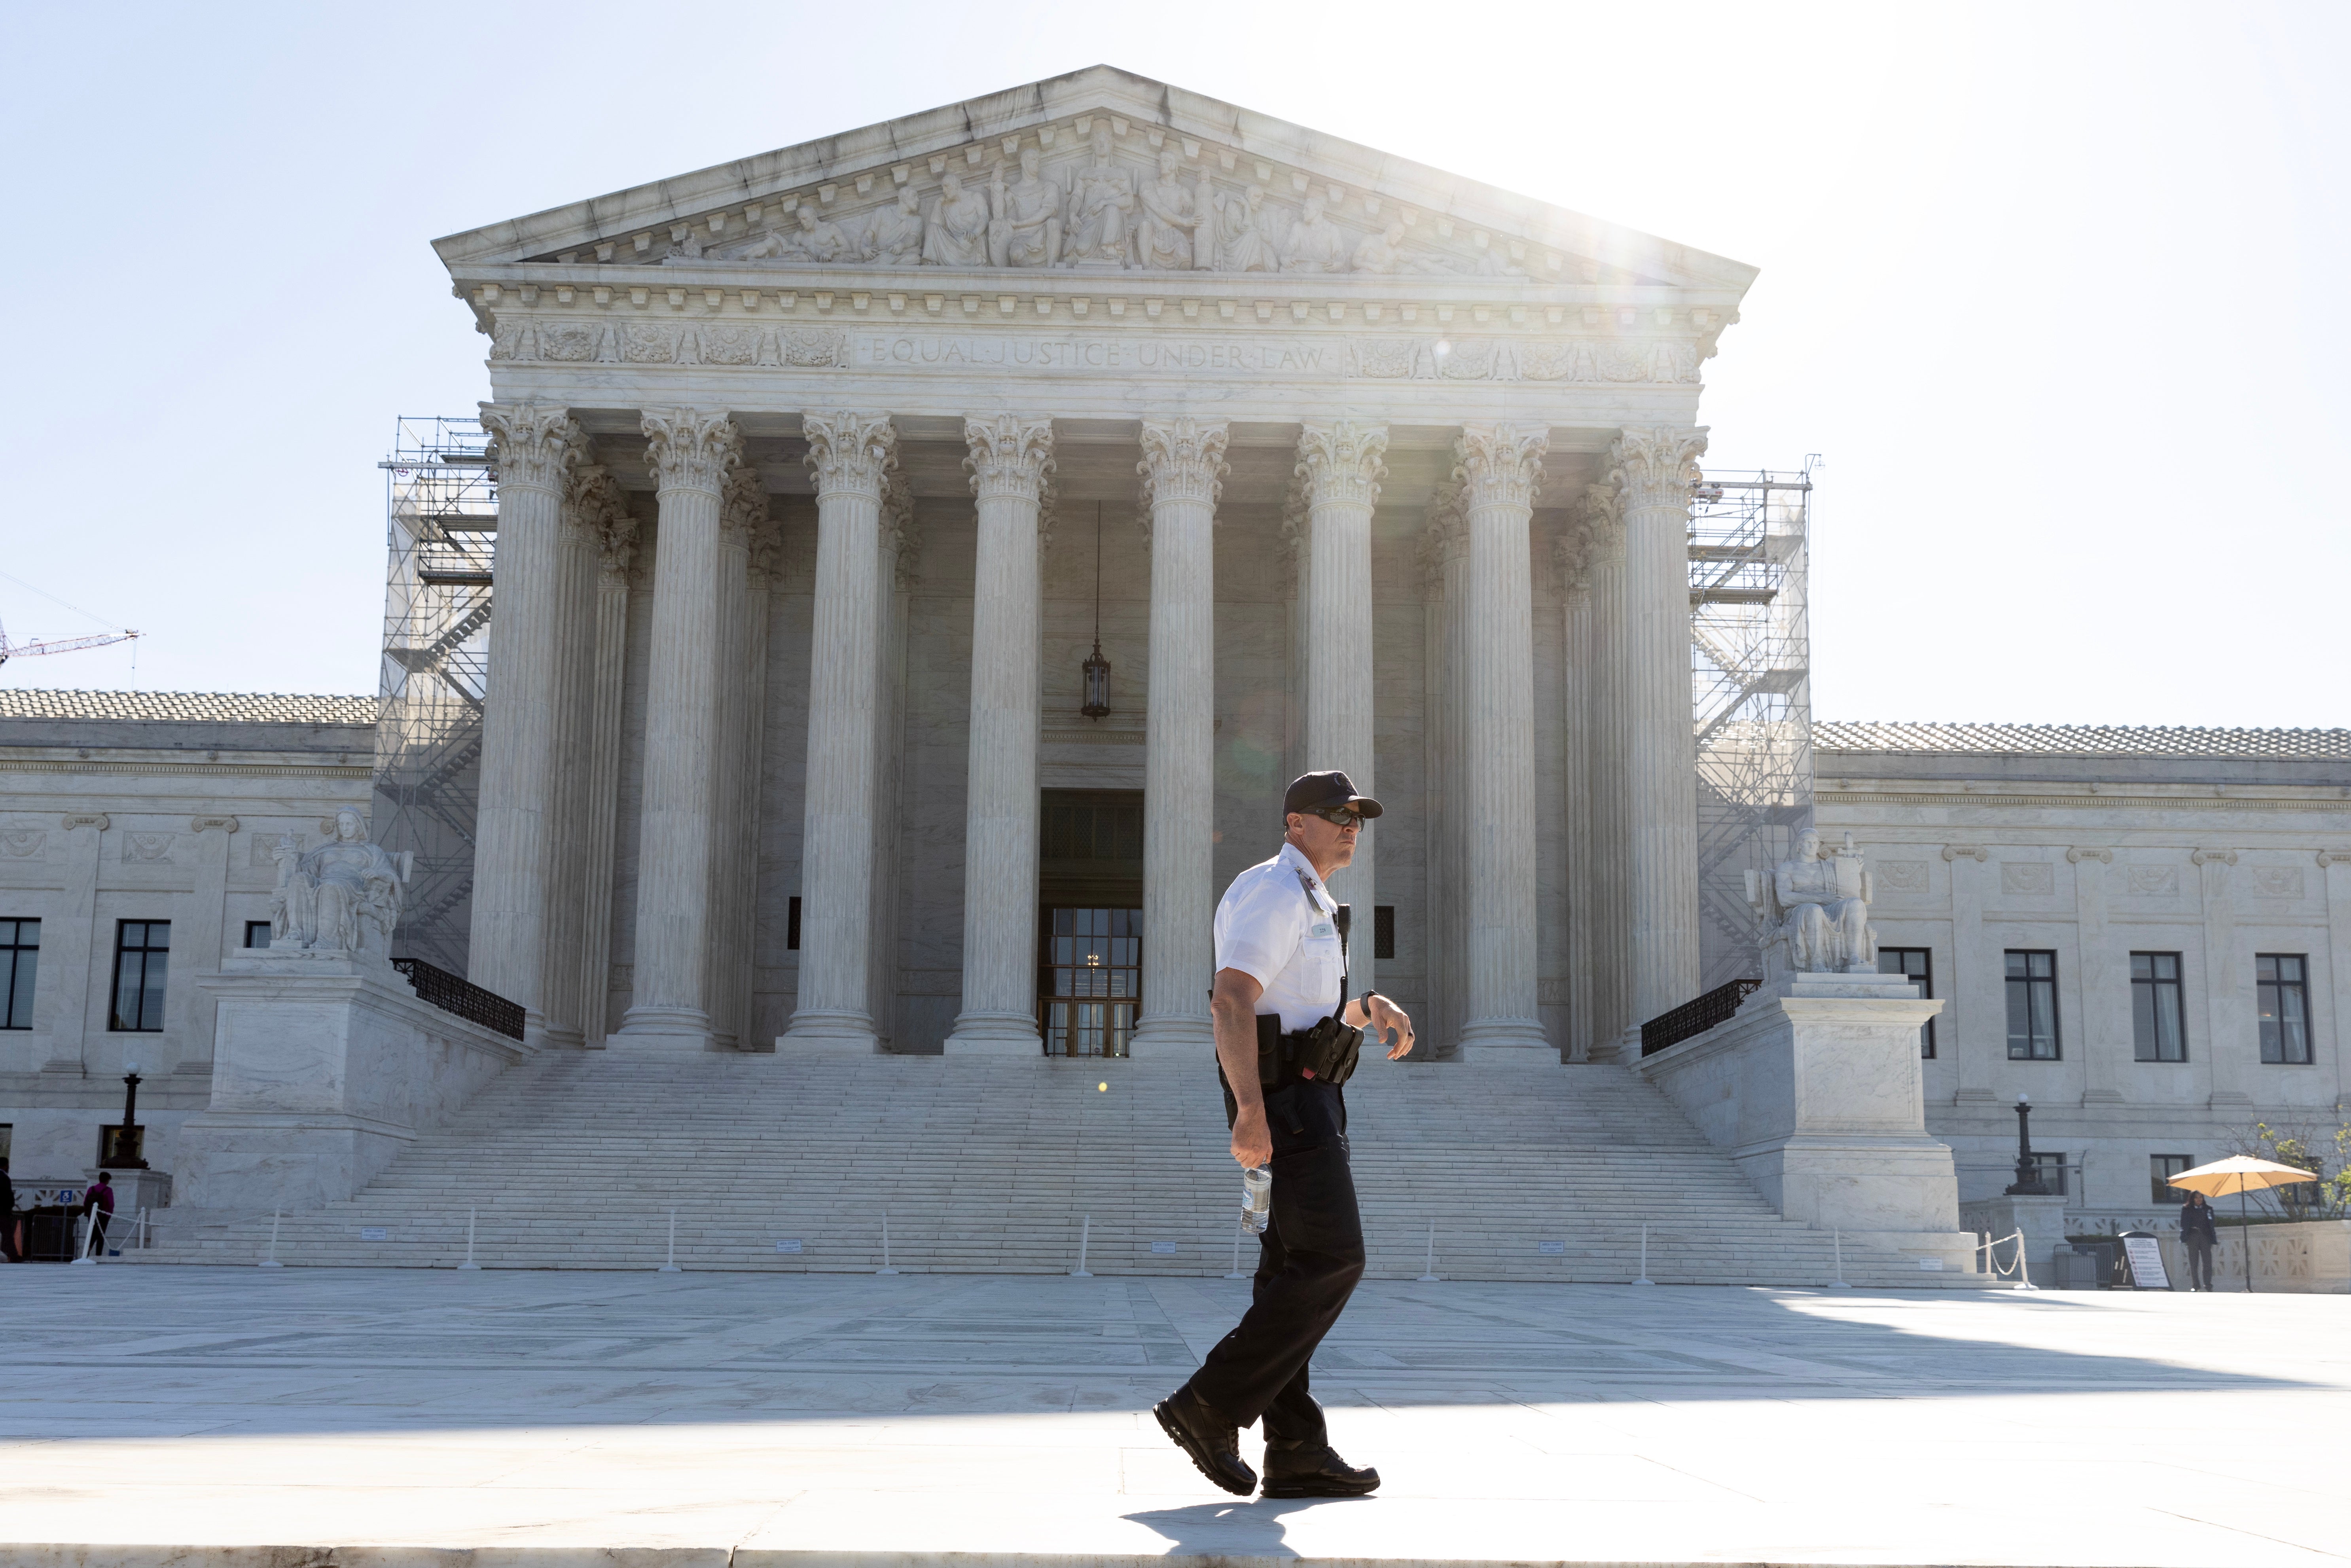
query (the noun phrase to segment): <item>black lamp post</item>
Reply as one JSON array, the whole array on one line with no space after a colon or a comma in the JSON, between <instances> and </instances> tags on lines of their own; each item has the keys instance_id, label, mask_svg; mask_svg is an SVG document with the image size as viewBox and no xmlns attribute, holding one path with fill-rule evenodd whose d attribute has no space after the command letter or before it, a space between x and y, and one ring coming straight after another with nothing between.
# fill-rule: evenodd
<instances>
[{"instance_id":1,"label":"black lamp post","mask_svg":"<svg viewBox=\"0 0 2351 1568\"><path fill-rule=\"evenodd\" d=\"M1109 694L1110 664L1102 653L1100 636L1102 512L1102 503L1097 503L1095 612L1094 636L1092 655L1081 664L1083 700L1080 712L1085 716L1097 721L1110 712Z\"/></svg>"},{"instance_id":2,"label":"black lamp post","mask_svg":"<svg viewBox=\"0 0 2351 1568\"><path fill-rule=\"evenodd\" d=\"M2004 1190L2006 1196L2046 1197L2050 1195L2039 1174L2039 1168L2032 1152L2029 1133L2030 1103L2028 1095L2020 1094L2016 1106L2019 1126L2019 1151L2016 1165L2017 1180Z\"/></svg>"},{"instance_id":3,"label":"black lamp post","mask_svg":"<svg viewBox=\"0 0 2351 1568\"><path fill-rule=\"evenodd\" d=\"M143 1160L140 1131L135 1119L137 1089L141 1078L135 1062L130 1064L124 1078L126 1095L120 1127L117 1134L111 1158L106 1164L136 1169L149 1168Z\"/></svg>"}]
</instances>

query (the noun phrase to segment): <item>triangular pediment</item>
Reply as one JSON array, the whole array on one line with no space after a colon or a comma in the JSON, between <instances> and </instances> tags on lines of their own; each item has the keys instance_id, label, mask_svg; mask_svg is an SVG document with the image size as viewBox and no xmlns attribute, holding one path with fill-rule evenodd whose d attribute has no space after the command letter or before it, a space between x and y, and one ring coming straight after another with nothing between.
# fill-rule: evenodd
<instances>
[{"instance_id":1,"label":"triangular pediment","mask_svg":"<svg viewBox=\"0 0 2351 1568\"><path fill-rule=\"evenodd\" d=\"M434 246L453 273L524 264L711 267L784 274L870 268L912 281L923 272L1045 268L1069 274L1286 272L1362 278L1471 278L1524 285L1631 284L1743 295L1754 268L1102 65L1084 70L450 236Z\"/></svg>"}]
</instances>

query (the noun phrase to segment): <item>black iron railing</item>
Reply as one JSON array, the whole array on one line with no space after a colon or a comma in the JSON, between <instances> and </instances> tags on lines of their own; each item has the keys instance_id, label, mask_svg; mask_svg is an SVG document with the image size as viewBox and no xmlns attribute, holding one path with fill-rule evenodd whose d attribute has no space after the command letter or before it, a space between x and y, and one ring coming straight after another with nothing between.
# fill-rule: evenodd
<instances>
[{"instance_id":1,"label":"black iron railing","mask_svg":"<svg viewBox=\"0 0 2351 1568\"><path fill-rule=\"evenodd\" d=\"M395 957L391 960L392 967L409 979L419 999L517 1040L525 1039L525 1011L522 1006L427 962L415 958Z\"/></svg>"},{"instance_id":2,"label":"black iron railing","mask_svg":"<svg viewBox=\"0 0 2351 1568\"><path fill-rule=\"evenodd\" d=\"M1698 1035L1731 1018L1745 998L1761 987L1761 981L1756 977L1732 980L1645 1023L1642 1027L1642 1055L1646 1058Z\"/></svg>"}]
</instances>

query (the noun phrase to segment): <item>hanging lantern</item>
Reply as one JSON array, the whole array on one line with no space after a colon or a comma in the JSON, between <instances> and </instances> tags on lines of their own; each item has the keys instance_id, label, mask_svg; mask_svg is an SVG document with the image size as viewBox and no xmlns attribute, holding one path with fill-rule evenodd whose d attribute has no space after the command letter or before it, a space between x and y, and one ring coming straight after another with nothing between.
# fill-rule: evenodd
<instances>
[{"instance_id":1,"label":"hanging lantern","mask_svg":"<svg viewBox=\"0 0 2351 1568\"><path fill-rule=\"evenodd\" d=\"M1086 716L1097 720L1110 712L1109 693L1110 664L1102 655L1101 646L1097 640L1091 656L1082 663L1084 703L1080 711Z\"/></svg>"},{"instance_id":2,"label":"hanging lantern","mask_svg":"<svg viewBox=\"0 0 2351 1568\"><path fill-rule=\"evenodd\" d=\"M1098 501L1097 512L1095 606L1095 624L1092 653L1081 664L1083 703L1080 711L1090 719L1098 720L1111 711L1109 701L1110 664L1102 655L1100 639L1102 507Z\"/></svg>"}]
</instances>

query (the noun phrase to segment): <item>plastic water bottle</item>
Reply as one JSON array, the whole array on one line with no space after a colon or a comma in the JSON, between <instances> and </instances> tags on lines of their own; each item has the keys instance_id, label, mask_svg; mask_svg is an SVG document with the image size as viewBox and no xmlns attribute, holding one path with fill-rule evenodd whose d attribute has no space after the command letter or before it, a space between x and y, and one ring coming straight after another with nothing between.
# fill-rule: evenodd
<instances>
[{"instance_id":1,"label":"plastic water bottle","mask_svg":"<svg viewBox=\"0 0 2351 1568\"><path fill-rule=\"evenodd\" d=\"M1270 1221L1271 1176L1270 1166L1244 1170L1241 1217L1243 1227L1251 1234L1264 1234Z\"/></svg>"}]
</instances>

